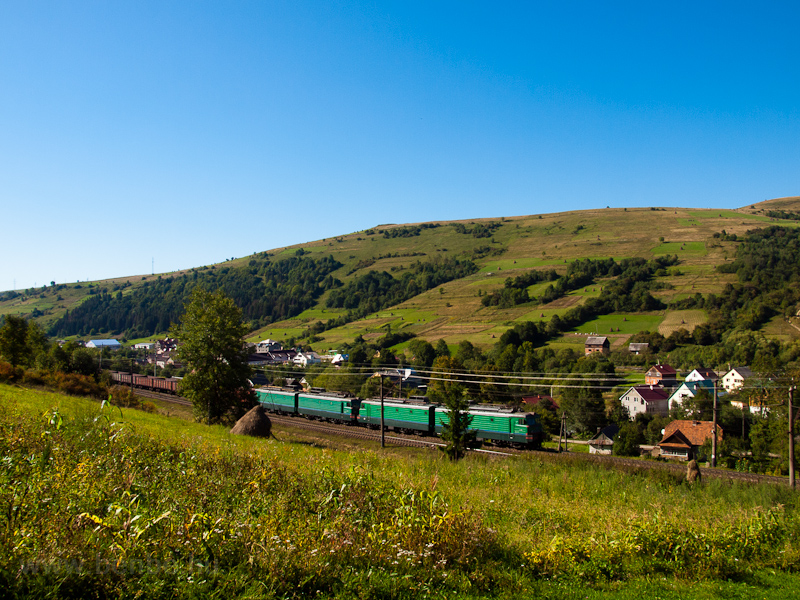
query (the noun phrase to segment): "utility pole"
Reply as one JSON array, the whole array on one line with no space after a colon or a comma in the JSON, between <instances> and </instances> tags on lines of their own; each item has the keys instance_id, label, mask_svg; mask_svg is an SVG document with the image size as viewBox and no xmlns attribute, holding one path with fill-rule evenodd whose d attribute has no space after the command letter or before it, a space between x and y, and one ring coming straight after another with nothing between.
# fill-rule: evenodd
<instances>
[{"instance_id":1,"label":"utility pole","mask_svg":"<svg viewBox=\"0 0 800 600\"><path fill-rule=\"evenodd\" d=\"M560 426L559 436L558 449L559 454L561 451L561 444L562 438L564 431L564 414L562 411L562 416Z\"/></svg>"},{"instance_id":2,"label":"utility pole","mask_svg":"<svg viewBox=\"0 0 800 600\"><path fill-rule=\"evenodd\" d=\"M381 415L380 419L381 437L381 449L385 448L385 440L384 417L384 404L383 381L383 375L382 371L379 375L380 379L380 395Z\"/></svg>"},{"instance_id":3,"label":"utility pole","mask_svg":"<svg viewBox=\"0 0 800 600\"><path fill-rule=\"evenodd\" d=\"M789 443L788 447L789 469L789 485L793 490L795 487L795 469L794 446L794 426L793 403L793 397L796 386L793 385L789 387L788 410L788 425Z\"/></svg>"},{"instance_id":4,"label":"utility pole","mask_svg":"<svg viewBox=\"0 0 800 600\"><path fill-rule=\"evenodd\" d=\"M711 466L712 468L716 467L717 446L718 442L717 437L717 388L716 381L714 381L713 390L713 404L712 435L713 433L712 442L712 447Z\"/></svg>"}]
</instances>

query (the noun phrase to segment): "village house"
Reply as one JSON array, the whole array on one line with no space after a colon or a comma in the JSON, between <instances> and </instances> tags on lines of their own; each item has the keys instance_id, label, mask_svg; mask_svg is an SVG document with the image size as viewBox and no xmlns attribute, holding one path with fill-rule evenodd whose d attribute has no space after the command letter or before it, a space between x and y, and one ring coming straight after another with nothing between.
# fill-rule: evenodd
<instances>
[{"instance_id":1,"label":"village house","mask_svg":"<svg viewBox=\"0 0 800 600\"><path fill-rule=\"evenodd\" d=\"M629 352L635 355L639 355L648 351L649 349L649 343L629 343Z\"/></svg>"},{"instance_id":2,"label":"village house","mask_svg":"<svg viewBox=\"0 0 800 600\"><path fill-rule=\"evenodd\" d=\"M702 381L706 380L711 381L717 381L719 378L718 374L713 369L707 368L697 368L692 371L686 376L685 381L689 382L692 381Z\"/></svg>"},{"instance_id":3,"label":"village house","mask_svg":"<svg viewBox=\"0 0 800 600\"><path fill-rule=\"evenodd\" d=\"M297 353L293 350L275 350L264 353L250 353L248 356L248 363L252 366L260 366L292 363Z\"/></svg>"},{"instance_id":4,"label":"village house","mask_svg":"<svg viewBox=\"0 0 800 600\"><path fill-rule=\"evenodd\" d=\"M686 398L694 398L699 392L704 390L713 395L714 386L714 382L710 380L700 380L698 381L687 381L681 384L669 398L669 409L671 410L677 406L680 406Z\"/></svg>"},{"instance_id":5,"label":"village house","mask_svg":"<svg viewBox=\"0 0 800 600\"><path fill-rule=\"evenodd\" d=\"M614 437L619 433L619 427L613 424L599 430L594 437L589 440L589 454L603 454L608 455L612 454L613 442Z\"/></svg>"},{"instance_id":6,"label":"village house","mask_svg":"<svg viewBox=\"0 0 800 600\"><path fill-rule=\"evenodd\" d=\"M685 460L697 459L700 448L705 442L713 436L713 422L709 421L683 420L674 420L666 426L662 439L658 445L661 457ZM717 436L718 442L722 440L722 429L718 424L717 429Z\"/></svg>"},{"instance_id":7,"label":"village house","mask_svg":"<svg viewBox=\"0 0 800 600\"><path fill-rule=\"evenodd\" d=\"M259 342L256 346L256 353L265 353L282 349L281 343L271 339L267 339Z\"/></svg>"},{"instance_id":8,"label":"village house","mask_svg":"<svg viewBox=\"0 0 800 600\"><path fill-rule=\"evenodd\" d=\"M674 387L677 383L677 371L669 365L665 364L658 364L651 367L645 374L645 383L648 385L658 385L666 387Z\"/></svg>"},{"instance_id":9,"label":"village house","mask_svg":"<svg viewBox=\"0 0 800 600\"><path fill-rule=\"evenodd\" d=\"M726 392L731 393L743 387L745 381L753 377L754 374L749 367L737 367L732 369L722 377L722 385Z\"/></svg>"},{"instance_id":10,"label":"village house","mask_svg":"<svg viewBox=\"0 0 800 600\"><path fill-rule=\"evenodd\" d=\"M586 356L595 353L610 354L610 343L607 337L602 336L591 336L586 339L584 346Z\"/></svg>"},{"instance_id":11,"label":"village house","mask_svg":"<svg viewBox=\"0 0 800 600\"><path fill-rule=\"evenodd\" d=\"M178 343L177 339L167 337L162 340L158 340L155 342L156 352L158 353L169 352L173 351L177 349Z\"/></svg>"},{"instance_id":12,"label":"village house","mask_svg":"<svg viewBox=\"0 0 800 600\"><path fill-rule=\"evenodd\" d=\"M539 404L543 404L546 408L558 408L558 405L550 395L533 395L531 396L523 396L521 399L521 408L526 411L535 412L535 411Z\"/></svg>"},{"instance_id":13,"label":"village house","mask_svg":"<svg viewBox=\"0 0 800 600\"><path fill-rule=\"evenodd\" d=\"M649 386L646 385L630 387L620 398L621 404L626 409L630 419L634 420L637 414L643 413L661 416L667 416L669 409L669 392L658 386Z\"/></svg>"},{"instance_id":14,"label":"village house","mask_svg":"<svg viewBox=\"0 0 800 600\"><path fill-rule=\"evenodd\" d=\"M304 367L322 362L320 357L317 353L312 351L313 352L299 352L293 357L292 362L296 365Z\"/></svg>"}]
</instances>

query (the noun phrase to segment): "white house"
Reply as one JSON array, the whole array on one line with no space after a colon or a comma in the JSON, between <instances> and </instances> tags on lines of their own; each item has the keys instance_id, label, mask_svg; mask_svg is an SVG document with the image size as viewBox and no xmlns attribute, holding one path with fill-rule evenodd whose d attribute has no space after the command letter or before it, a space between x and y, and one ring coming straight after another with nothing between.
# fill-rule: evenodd
<instances>
[{"instance_id":1,"label":"white house","mask_svg":"<svg viewBox=\"0 0 800 600\"><path fill-rule=\"evenodd\" d=\"M688 382L709 380L712 381L717 381L719 378L717 374L713 369L707 368L699 368L694 370L686 376L685 381Z\"/></svg>"},{"instance_id":2,"label":"white house","mask_svg":"<svg viewBox=\"0 0 800 600\"><path fill-rule=\"evenodd\" d=\"M625 407L631 420L635 419L637 414L644 413L667 416L669 409L669 392L662 387L651 385L643 385L629 388L620 398L622 406Z\"/></svg>"},{"instance_id":3,"label":"white house","mask_svg":"<svg viewBox=\"0 0 800 600\"><path fill-rule=\"evenodd\" d=\"M153 342L141 342L134 345L134 349L140 349L151 350L155 347L155 343Z\"/></svg>"},{"instance_id":4,"label":"white house","mask_svg":"<svg viewBox=\"0 0 800 600\"><path fill-rule=\"evenodd\" d=\"M733 369L732 369L722 377L722 385L726 392L730 393L743 387L745 380L753 377L754 373L747 367L738 367Z\"/></svg>"},{"instance_id":5,"label":"white house","mask_svg":"<svg viewBox=\"0 0 800 600\"><path fill-rule=\"evenodd\" d=\"M714 382L710 380L700 380L698 381L688 381L681 384L678 388L669 398L669 408L670 410L677 406L682 405L685 398L693 398L702 390L706 390L709 394L713 394Z\"/></svg>"},{"instance_id":6,"label":"white house","mask_svg":"<svg viewBox=\"0 0 800 600\"><path fill-rule=\"evenodd\" d=\"M304 367L322 362L320 357L317 353L312 351L313 352L301 352L296 354L292 360L294 364Z\"/></svg>"}]
</instances>

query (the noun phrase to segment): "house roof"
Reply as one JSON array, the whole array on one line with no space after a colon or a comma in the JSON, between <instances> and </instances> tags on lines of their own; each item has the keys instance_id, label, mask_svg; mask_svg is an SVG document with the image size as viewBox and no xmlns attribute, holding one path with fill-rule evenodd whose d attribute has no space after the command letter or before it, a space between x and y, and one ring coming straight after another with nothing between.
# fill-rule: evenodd
<instances>
[{"instance_id":1,"label":"house roof","mask_svg":"<svg viewBox=\"0 0 800 600\"><path fill-rule=\"evenodd\" d=\"M630 389L634 390L646 401L654 401L667 399L669 396L669 392L662 387L649 385L645 385L643 386L636 386Z\"/></svg>"},{"instance_id":2,"label":"house roof","mask_svg":"<svg viewBox=\"0 0 800 600\"><path fill-rule=\"evenodd\" d=\"M598 433L589 440L590 444L601 445L609 445L613 444L613 439L619 431L619 426L613 424L607 426L599 431Z\"/></svg>"},{"instance_id":3,"label":"house roof","mask_svg":"<svg viewBox=\"0 0 800 600\"><path fill-rule=\"evenodd\" d=\"M639 352L648 350L649 346L649 343L630 343L629 346L629 351L636 352L634 351L639 351Z\"/></svg>"},{"instance_id":4,"label":"house roof","mask_svg":"<svg viewBox=\"0 0 800 600\"><path fill-rule=\"evenodd\" d=\"M696 373L705 379L711 379L713 380L719 378L715 370L710 368L695 368L689 375Z\"/></svg>"},{"instance_id":5,"label":"house roof","mask_svg":"<svg viewBox=\"0 0 800 600\"><path fill-rule=\"evenodd\" d=\"M658 446L663 447L690 449L693 445L679 429L668 436L665 435L663 439L659 442Z\"/></svg>"},{"instance_id":6,"label":"house roof","mask_svg":"<svg viewBox=\"0 0 800 600\"><path fill-rule=\"evenodd\" d=\"M676 375L676 370L669 365L665 364L658 364L653 366L648 370L647 374L649 374L654 370L655 370L662 375Z\"/></svg>"},{"instance_id":7,"label":"house roof","mask_svg":"<svg viewBox=\"0 0 800 600\"><path fill-rule=\"evenodd\" d=\"M735 372L739 374L743 378L752 377L754 374L750 368L745 366L746 367L736 367L730 370L726 375L726 376L730 374Z\"/></svg>"},{"instance_id":8,"label":"house roof","mask_svg":"<svg viewBox=\"0 0 800 600\"><path fill-rule=\"evenodd\" d=\"M678 389L684 388L684 387L694 394L701 389L712 391L714 387L714 380L705 379L704 380L683 382Z\"/></svg>"},{"instance_id":9,"label":"house roof","mask_svg":"<svg viewBox=\"0 0 800 600\"><path fill-rule=\"evenodd\" d=\"M585 344L586 346L591 345L604 345L609 343L608 338L603 336L591 336L586 338Z\"/></svg>"},{"instance_id":10,"label":"house roof","mask_svg":"<svg viewBox=\"0 0 800 600\"><path fill-rule=\"evenodd\" d=\"M680 442L680 438L669 441L678 431L686 442L694 446L699 446L712 436L713 428L713 422L709 421L677 420L671 422L666 426L662 440L659 444L670 443L674 444ZM718 424L717 429L718 440L722 438L722 429Z\"/></svg>"},{"instance_id":11,"label":"house roof","mask_svg":"<svg viewBox=\"0 0 800 600\"><path fill-rule=\"evenodd\" d=\"M90 342L94 347L111 346L121 346L120 342L115 339L100 339L96 340L90 340Z\"/></svg>"}]
</instances>

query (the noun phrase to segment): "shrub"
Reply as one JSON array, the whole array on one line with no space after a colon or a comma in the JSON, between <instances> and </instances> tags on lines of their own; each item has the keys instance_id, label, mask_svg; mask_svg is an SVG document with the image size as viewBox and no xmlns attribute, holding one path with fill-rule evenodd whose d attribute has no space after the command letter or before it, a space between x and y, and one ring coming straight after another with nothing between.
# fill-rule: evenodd
<instances>
[{"instance_id":1,"label":"shrub","mask_svg":"<svg viewBox=\"0 0 800 600\"><path fill-rule=\"evenodd\" d=\"M19 381L23 376L23 371L20 367L15 367L9 363L4 361L0 361L0 382L13 383Z\"/></svg>"},{"instance_id":2,"label":"shrub","mask_svg":"<svg viewBox=\"0 0 800 600\"><path fill-rule=\"evenodd\" d=\"M57 372L49 375L47 383L58 390L70 395L92 397L98 399L105 399L107 396L107 389L96 382L92 377L75 373L63 373Z\"/></svg>"}]
</instances>

